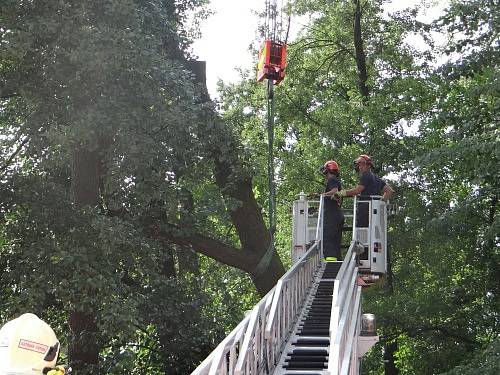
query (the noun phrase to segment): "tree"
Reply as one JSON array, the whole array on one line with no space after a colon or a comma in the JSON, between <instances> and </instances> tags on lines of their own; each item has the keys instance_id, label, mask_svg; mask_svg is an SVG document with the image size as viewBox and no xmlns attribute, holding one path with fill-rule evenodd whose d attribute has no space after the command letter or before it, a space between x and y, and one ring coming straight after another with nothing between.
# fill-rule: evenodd
<instances>
[{"instance_id":1,"label":"tree","mask_svg":"<svg viewBox=\"0 0 500 375\"><path fill-rule=\"evenodd\" d=\"M111 344L115 349L142 337L140 331L155 330L163 355L170 355L177 349L169 344L178 333L178 326L171 332L162 323L166 317L180 317L178 311L170 314L147 313L148 302L162 306L161 297L191 290L171 281L177 279L188 283L189 273L198 271L193 250L250 273L259 292L265 295L284 271L278 254L261 261L269 246L269 235L252 192L252 176L239 156L243 151L238 140L220 120L204 94L200 65L190 60L187 50L191 33L183 24L190 11L203 12L204 1L176 2L154 2L109 0L98 4L84 1L76 4L64 1L46 5L9 1L2 3L1 122L3 129L2 152L4 235L1 260L5 264L2 280L11 309L5 311L6 317L16 313L20 307L20 293L31 298L23 305L57 323L68 319L70 328L69 353L72 365L78 371L91 372L104 348ZM191 310L193 319L200 304L187 302L178 306L179 311ZM190 363L179 364L168 370L184 373L196 359L192 358ZM249 296L238 307L240 315L254 297L250 291L244 288ZM212 330L218 338L221 332L207 324L199 326L201 331ZM237 235L223 235L224 228L229 228L235 226ZM44 314L42 306L58 309L55 315ZM112 362L109 351L100 371ZM57 275L49 271L55 267L65 270ZM26 279L26 275L36 272L37 278ZM199 298L207 298L203 291L198 291ZM209 347L212 336L202 343ZM240 298L235 293L227 298Z\"/></svg>"}]
</instances>

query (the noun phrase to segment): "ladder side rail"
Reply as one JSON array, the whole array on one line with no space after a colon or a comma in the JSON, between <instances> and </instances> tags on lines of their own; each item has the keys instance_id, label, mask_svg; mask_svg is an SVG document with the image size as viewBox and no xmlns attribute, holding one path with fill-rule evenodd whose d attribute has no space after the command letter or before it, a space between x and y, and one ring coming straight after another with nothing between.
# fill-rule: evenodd
<instances>
[{"instance_id":1,"label":"ladder side rail","mask_svg":"<svg viewBox=\"0 0 500 375\"><path fill-rule=\"evenodd\" d=\"M339 368L342 366L342 362L346 348L346 344L348 340L348 334L350 326L352 322L352 314L354 298L355 297L354 292L357 274L357 270L355 275L353 275L352 282L349 286L348 297L341 308L341 315L340 322L343 324L339 324L339 328L337 332L337 338L334 342L334 348L337 347L339 349L334 351L334 358L336 353L339 356L337 357Z\"/></svg>"},{"instance_id":2,"label":"ladder side rail","mask_svg":"<svg viewBox=\"0 0 500 375\"><path fill-rule=\"evenodd\" d=\"M318 243L315 243L308 251L302 260L294 265L280 280L276 287L276 291L273 296L268 318L265 323L265 333L266 345L269 349L270 354L268 358L272 368L279 358L282 351L286 345L286 341L292 330L293 326L307 295L307 291L311 286L314 280L315 271L318 267L321 261L319 252Z\"/></svg>"},{"instance_id":3,"label":"ladder side rail","mask_svg":"<svg viewBox=\"0 0 500 375\"><path fill-rule=\"evenodd\" d=\"M342 265L340 269L334 284L333 296L332 301L332 306L329 329L329 333L331 338L335 337L338 326L341 313L341 309L343 305L341 300L341 296L339 296L340 290L345 289L346 271L347 267L354 267L351 265L355 264L354 243L355 242L351 242L348 252Z\"/></svg>"},{"instance_id":4,"label":"ladder side rail","mask_svg":"<svg viewBox=\"0 0 500 375\"><path fill-rule=\"evenodd\" d=\"M264 329L267 316L270 311L272 299L275 289L273 288L252 310L249 316L249 322L244 336L243 343L240 348L239 353L234 370L234 375L257 374L257 368L262 364L260 363L264 358Z\"/></svg>"},{"instance_id":5,"label":"ladder side rail","mask_svg":"<svg viewBox=\"0 0 500 375\"><path fill-rule=\"evenodd\" d=\"M229 371L229 375L233 375L234 373L234 368L235 368L239 353L243 343L244 335L248 326L248 322L240 331L236 337L235 335L235 340L233 345L230 348L228 362L229 360L229 365L227 368L228 373ZM224 371L226 368L225 366ZM248 321L249 323L249 318Z\"/></svg>"},{"instance_id":6,"label":"ladder side rail","mask_svg":"<svg viewBox=\"0 0 500 375\"><path fill-rule=\"evenodd\" d=\"M340 375L358 374L356 370L358 361L357 356L357 337L356 332L359 326L359 325L361 294L361 287L358 285L354 294L354 302L352 305L352 309L347 317L349 320L349 327L344 344L345 348L342 360L342 365Z\"/></svg>"},{"instance_id":7,"label":"ladder side rail","mask_svg":"<svg viewBox=\"0 0 500 375\"><path fill-rule=\"evenodd\" d=\"M224 375L226 374L233 375L235 366L242 352L241 350L248 330L250 321L252 317L252 312L242 320L242 321L232 333L214 350L210 368L208 375ZM254 307L253 311L260 308L272 295L274 288ZM196 374L196 370L192 374L192 375Z\"/></svg>"},{"instance_id":8,"label":"ladder side rail","mask_svg":"<svg viewBox=\"0 0 500 375\"><path fill-rule=\"evenodd\" d=\"M274 318L276 323L268 333L267 327L266 325L265 337L267 341L266 343L266 347L268 350L268 356L270 363L274 363L276 360L277 349L276 346L283 340L286 324L284 317L285 312L283 304L281 303L282 295L282 290L284 287L283 281L279 280L276 286L276 290L274 295L269 316ZM274 298L274 297L278 295L279 299Z\"/></svg>"},{"instance_id":9,"label":"ladder side rail","mask_svg":"<svg viewBox=\"0 0 500 375\"><path fill-rule=\"evenodd\" d=\"M355 241L351 241L348 251L336 277L336 279L341 281L344 280L344 274L349 271L347 271L353 261L355 264L355 254L354 249L355 245Z\"/></svg>"},{"instance_id":10,"label":"ladder side rail","mask_svg":"<svg viewBox=\"0 0 500 375\"><path fill-rule=\"evenodd\" d=\"M302 283L300 289L304 289L307 285L305 284L310 284L313 279L314 270L317 268L320 263L320 258L318 252L318 245L316 242L307 252L302 260L291 267L280 279L277 285L281 284L280 293L275 293L272 299L272 302L270 314L266 330L270 332L271 328L274 324L277 317L277 313L283 296L284 290L283 285L289 283L291 279L292 279L300 274L300 269L304 267L305 271L301 279ZM301 291L301 298L305 295L305 291Z\"/></svg>"},{"instance_id":11,"label":"ladder side rail","mask_svg":"<svg viewBox=\"0 0 500 375\"><path fill-rule=\"evenodd\" d=\"M244 321L246 323L238 333L238 334L233 337L233 340L228 341L226 345L219 345L214 352L215 354L210 368L209 375L232 375L237 359L237 354L241 348L242 342L244 338L244 334L248 326L249 320L247 317Z\"/></svg>"},{"instance_id":12,"label":"ladder side rail","mask_svg":"<svg viewBox=\"0 0 500 375\"><path fill-rule=\"evenodd\" d=\"M329 336L331 337L335 337L338 327L340 316L340 307L336 305L336 301L338 297L339 280L335 280L334 284L334 288L332 302L332 308L330 317L329 332Z\"/></svg>"},{"instance_id":13,"label":"ladder side rail","mask_svg":"<svg viewBox=\"0 0 500 375\"><path fill-rule=\"evenodd\" d=\"M351 284L353 277L356 278L358 269L356 266L355 256L353 253L350 258L345 260L349 263L344 273L339 281L339 291L338 296L335 302L336 305L340 307L342 312L345 308L346 302L351 296L350 288L353 286Z\"/></svg>"},{"instance_id":14,"label":"ladder side rail","mask_svg":"<svg viewBox=\"0 0 500 375\"><path fill-rule=\"evenodd\" d=\"M321 194L320 199L318 211L318 218L316 230L316 243L319 243L319 250L321 254L319 255L322 255L323 249L323 244L322 237L323 239L323 234L324 206L324 196L322 195Z\"/></svg>"},{"instance_id":15,"label":"ladder side rail","mask_svg":"<svg viewBox=\"0 0 500 375\"><path fill-rule=\"evenodd\" d=\"M356 294L357 274L357 267L353 267L355 272L349 272L350 278L349 282L344 284L344 289L348 289L344 293L346 297L344 301L340 304L338 298L336 307L338 310L337 314L340 314L340 318L336 329L334 328L330 333L330 352L328 364L328 369L333 374L338 374L342 364L341 361L344 356L345 348L348 337L347 337L352 320L352 316ZM332 336L332 332L335 332L335 336ZM354 266L355 263L350 263ZM333 324L335 327L335 322Z\"/></svg>"},{"instance_id":16,"label":"ladder side rail","mask_svg":"<svg viewBox=\"0 0 500 375\"><path fill-rule=\"evenodd\" d=\"M211 367L214 362L219 361L222 357L222 352L228 353L226 349L234 346L234 344L240 342L249 319L243 319L231 332L217 347L194 371L191 375L209 375Z\"/></svg>"},{"instance_id":17,"label":"ladder side rail","mask_svg":"<svg viewBox=\"0 0 500 375\"><path fill-rule=\"evenodd\" d=\"M359 305L357 309L356 321L354 337L353 348L351 354L351 361L352 365L349 374L358 375L361 369L361 358L363 354L360 355L359 346L359 338L361 334L362 308L362 287L358 286L359 295L360 295L359 301Z\"/></svg>"}]
</instances>

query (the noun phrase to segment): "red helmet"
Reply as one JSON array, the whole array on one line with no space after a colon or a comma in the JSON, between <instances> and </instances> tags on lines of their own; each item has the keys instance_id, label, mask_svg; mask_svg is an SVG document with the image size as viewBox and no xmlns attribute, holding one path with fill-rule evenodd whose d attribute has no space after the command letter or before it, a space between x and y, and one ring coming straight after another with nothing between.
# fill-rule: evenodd
<instances>
[{"instance_id":1,"label":"red helmet","mask_svg":"<svg viewBox=\"0 0 500 375\"><path fill-rule=\"evenodd\" d=\"M325 174L328 172L339 171L339 168L338 163L332 160L328 160L321 169L321 172Z\"/></svg>"},{"instance_id":2,"label":"red helmet","mask_svg":"<svg viewBox=\"0 0 500 375\"><path fill-rule=\"evenodd\" d=\"M372 165L372 160L368 155L364 154L363 154L359 156L354 162L356 165L361 162L363 162L367 164Z\"/></svg>"}]
</instances>

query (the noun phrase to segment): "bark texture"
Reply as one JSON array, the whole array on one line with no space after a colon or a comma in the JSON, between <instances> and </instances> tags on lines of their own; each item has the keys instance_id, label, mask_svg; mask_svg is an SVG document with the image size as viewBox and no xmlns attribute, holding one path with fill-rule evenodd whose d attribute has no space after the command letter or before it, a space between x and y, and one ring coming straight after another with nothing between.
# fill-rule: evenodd
<instances>
[{"instance_id":1,"label":"bark texture","mask_svg":"<svg viewBox=\"0 0 500 375\"><path fill-rule=\"evenodd\" d=\"M253 193L251 177L239 172L243 167L239 157L237 147L238 141L234 139L230 132L225 132L225 144L230 150L222 156L218 143L213 145L208 142L207 147L215 163L215 171L216 183L224 196L238 201L240 205L229 213L241 243L240 249L200 235L185 239L177 239L177 242L188 242L195 251L211 257L220 262L237 268L249 273L260 295L264 296L274 286L285 271L284 267L278 254L274 248L271 259L256 270L259 263L269 249L271 237L264 221L262 213ZM205 64L200 62L185 62L186 67L191 70L200 89L202 100L209 100L206 84ZM202 121L213 121L220 124L221 122L212 106L207 105L207 118Z\"/></svg>"},{"instance_id":2,"label":"bark texture","mask_svg":"<svg viewBox=\"0 0 500 375\"><path fill-rule=\"evenodd\" d=\"M69 324L71 337L69 347L69 355L71 366L77 374L93 365L97 365L99 361L99 354L100 348L96 341L98 331L95 310L92 306L80 306L69 312ZM99 202L99 192L101 168L101 160L98 150L90 151L83 148L76 147L73 153L72 178L73 199L76 207L81 208L88 206L96 206Z\"/></svg>"},{"instance_id":3,"label":"bark texture","mask_svg":"<svg viewBox=\"0 0 500 375\"><path fill-rule=\"evenodd\" d=\"M368 77L366 61L366 56L364 50L361 23L362 11L361 9L360 0L354 0L355 9L354 18L354 42L356 62L357 66L358 78L358 84L359 90L362 96L364 101L368 100L370 93L367 83Z\"/></svg>"}]
</instances>

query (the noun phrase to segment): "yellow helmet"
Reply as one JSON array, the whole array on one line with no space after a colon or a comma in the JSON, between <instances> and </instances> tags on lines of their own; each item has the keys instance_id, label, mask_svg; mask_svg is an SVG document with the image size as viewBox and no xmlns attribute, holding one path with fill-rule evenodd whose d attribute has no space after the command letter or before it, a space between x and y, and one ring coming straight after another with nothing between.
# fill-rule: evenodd
<instances>
[{"instance_id":1,"label":"yellow helmet","mask_svg":"<svg viewBox=\"0 0 500 375\"><path fill-rule=\"evenodd\" d=\"M60 345L54 332L50 326L35 315L30 313L26 313L17 318L6 323L0 330L0 375L41 375L47 370L55 367L59 355Z\"/></svg>"}]
</instances>

